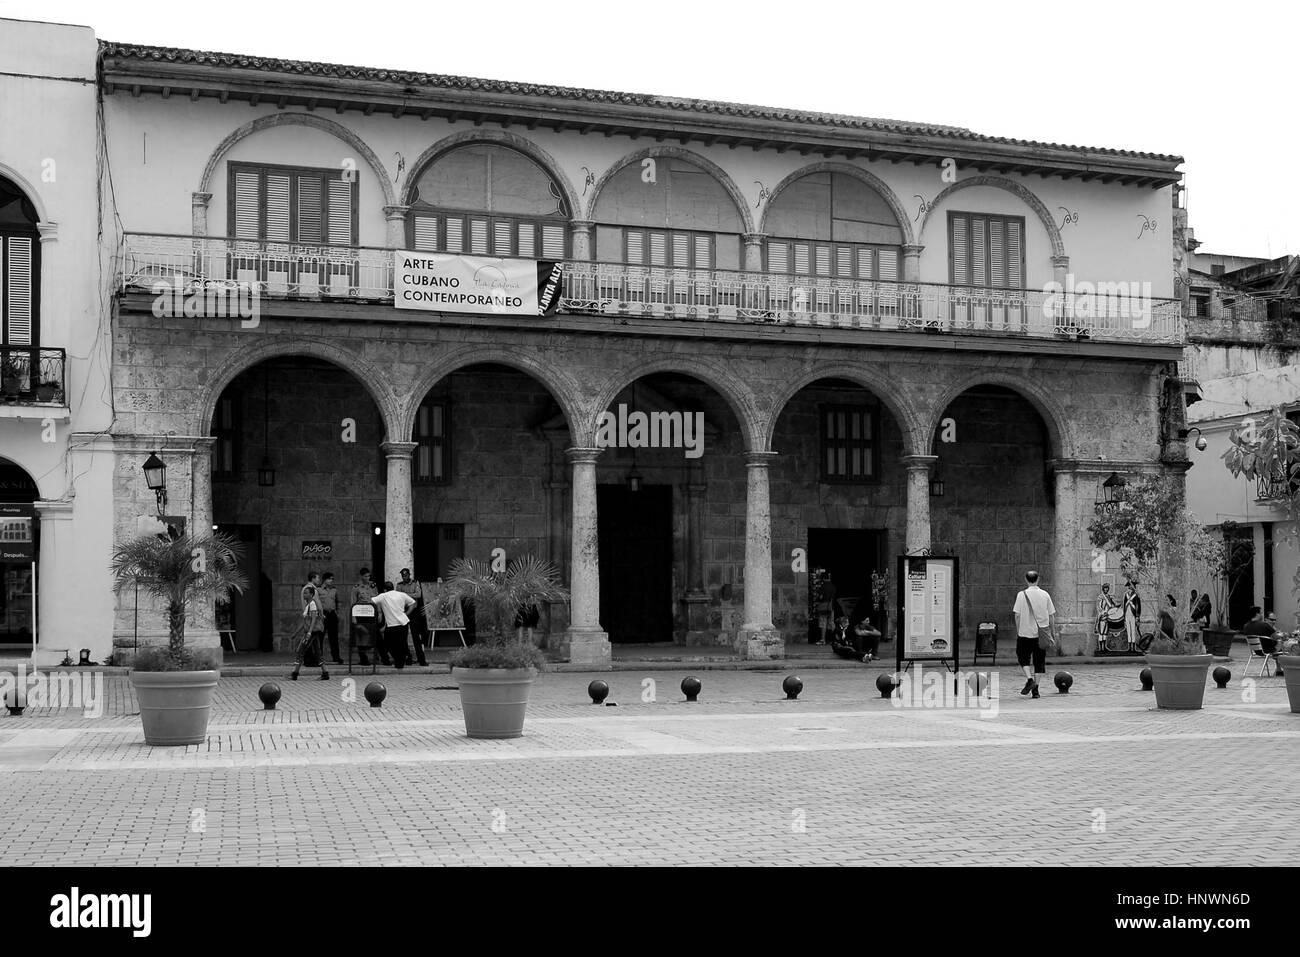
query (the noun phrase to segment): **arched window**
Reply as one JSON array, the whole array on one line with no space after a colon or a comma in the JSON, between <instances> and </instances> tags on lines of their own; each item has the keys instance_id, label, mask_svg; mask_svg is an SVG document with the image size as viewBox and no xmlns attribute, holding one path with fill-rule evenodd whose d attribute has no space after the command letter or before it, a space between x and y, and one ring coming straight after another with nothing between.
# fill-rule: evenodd
<instances>
[{"instance_id":1,"label":"arched window","mask_svg":"<svg viewBox=\"0 0 1300 957\"><path fill-rule=\"evenodd\" d=\"M822 172L805 175L779 192L766 217L765 270L779 274L848 279L896 281L899 277L903 233L891 208L881 195L857 177L837 172Z\"/></svg>"},{"instance_id":2,"label":"arched window","mask_svg":"<svg viewBox=\"0 0 1300 957\"><path fill-rule=\"evenodd\" d=\"M428 251L559 260L567 257L569 212L560 190L541 166L519 151L498 144L484 143L458 147L434 159L417 177L408 218L407 248Z\"/></svg>"},{"instance_id":3,"label":"arched window","mask_svg":"<svg viewBox=\"0 0 1300 957\"><path fill-rule=\"evenodd\" d=\"M743 223L731 196L712 174L684 159L657 157L652 160L629 164L609 179L600 193L594 216L596 224L596 259L601 262L678 269L739 269Z\"/></svg>"},{"instance_id":4,"label":"arched window","mask_svg":"<svg viewBox=\"0 0 1300 957\"><path fill-rule=\"evenodd\" d=\"M39 308L40 244L37 226L38 218L34 205L16 185L0 176L0 344L7 346L39 346Z\"/></svg>"}]
</instances>

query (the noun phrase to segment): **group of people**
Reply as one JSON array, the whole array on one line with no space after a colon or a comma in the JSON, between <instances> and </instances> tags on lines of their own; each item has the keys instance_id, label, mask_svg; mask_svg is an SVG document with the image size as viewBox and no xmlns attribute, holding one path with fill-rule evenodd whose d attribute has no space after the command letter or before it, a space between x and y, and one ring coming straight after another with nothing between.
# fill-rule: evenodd
<instances>
[{"instance_id":1,"label":"group of people","mask_svg":"<svg viewBox=\"0 0 1300 957\"><path fill-rule=\"evenodd\" d=\"M424 598L421 583L412 579L410 569L402 569L400 583L385 581L379 589L371 579L370 570L364 566L359 572L359 580L352 590L351 605L373 605L378 616L381 637L376 651L383 665L393 665L400 670L408 664L426 666L425 648L428 640L428 630L423 612ZM295 645L295 664L289 678L296 681L309 653L319 657L321 673L320 680L329 680L323 651L327 640L333 664L342 664L338 636L337 592L333 573L311 571L301 591L303 605L301 634ZM364 649L359 649L359 663L364 666L370 664Z\"/></svg>"}]
</instances>

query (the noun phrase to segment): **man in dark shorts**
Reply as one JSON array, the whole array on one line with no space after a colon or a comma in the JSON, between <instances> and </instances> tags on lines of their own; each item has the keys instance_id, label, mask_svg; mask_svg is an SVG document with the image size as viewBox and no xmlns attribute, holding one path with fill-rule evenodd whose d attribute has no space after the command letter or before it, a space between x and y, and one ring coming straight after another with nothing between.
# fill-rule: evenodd
<instances>
[{"instance_id":1,"label":"man in dark shorts","mask_svg":"<svg viewBox=\"0 0 1300 957\"><path fill-rule=\"evenodd\" d=\"M1039 647L1039 628L1049 628L1054 636L1056 632L1056 610L1049 594L1038 586L1039 576L1036 571L1028 571L1025 576L1026 588L1018 593L1013 608L1017 629L1017 661L1026 677L1026 683L1020 694L1040 698L1037 675L1045 675L1046 649Z\"/></svg>"}]
</instances>

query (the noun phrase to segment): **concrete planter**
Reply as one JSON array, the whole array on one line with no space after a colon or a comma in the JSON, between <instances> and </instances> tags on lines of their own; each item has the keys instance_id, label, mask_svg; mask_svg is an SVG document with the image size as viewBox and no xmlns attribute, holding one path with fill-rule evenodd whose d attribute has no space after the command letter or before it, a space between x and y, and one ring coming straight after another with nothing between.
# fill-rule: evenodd
<instances>
[{"instance_id":1,"label":"concrete planter","mask_svg":"<svg viewBox=\"0 0 1300 957\"><path fill-rule=\"evenodd\" d=\"M220 672L208 670L187 672L131 672L130 677L139 704L146 744L153 746L184 746L204 743L211 710L212 699Z\"/></svg>"},{"instance_id":2,"label":"concrete planter","mask_svg":"<svg viewBox=\"0 0 1300 957\"><path fill-rule=\"evenodd\" d=\"M486 739L516 738L522 736L527 705L536 673L533 668L513 669L485 669L457 667L451 670L458 683L467 736L471 738Z\"/></svg>"},{"instance_id":3,"label":"concrete planter","mask_svg":"<svg viewBox=\"0 0 1300 957\"><path fill-rule=\"evenodd\" d=\"M1171 655L1147 654L1145 659L1151 671L1157 706L1164 709L1185 710L1198 710L1202 708L1208 671L1213 659L1211 654L1191 655Z\"/></svg>"},{"instance_id":4,"label":"concrete planter","mask_svg":"<svg viewBox=\"0 0 1300 957\"><path fill-rule=\"evenodd\" d=\"M1202 634L1206 649L1212 656L1222 658L1230 657L1232 648L1236 633L1229 629L1220 629L1211 628L1203 630Z\"/></svg>"},{"instance_id":5,"label":"concrete planter","mask_svg":"<svg viewBox=\"0 0 1300 957\"><path fill-rule=\"evenodd\" d=\"M1277 662L1284 672L1284 679L1290 705L1290 712L1300 714L1300 655L1280 655Z\"/></svg>"}]
</instances>

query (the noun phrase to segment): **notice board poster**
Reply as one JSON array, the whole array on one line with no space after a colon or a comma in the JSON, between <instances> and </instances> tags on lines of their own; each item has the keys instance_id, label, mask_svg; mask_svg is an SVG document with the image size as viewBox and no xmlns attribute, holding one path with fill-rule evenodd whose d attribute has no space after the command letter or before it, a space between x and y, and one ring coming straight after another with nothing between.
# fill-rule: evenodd
<instances>
[{"instance_id":1,"label":"notice board poster","mask_svg":"<svg viewBox=\"0 0 1300 957\"><path fill-rule=\"evenodd\" d=\"M956 557L925 556L921 557L900 556L898 560L898 607L902 610L898 622L898 665L910 660L949 661L956 663L958 644L957 625L958 561Z\"/></svg>"},{"instance_id":2,"label":"notice board poster","mask_svg":"<svg viewBox=\"0 0 1300 957\"><path fill-rule=\"evenodd\" d=\"M440 582L434 583L422 583L425 605L424 610L427 626L430 632L445 630L461 630L465 628L462 604L459 597L450 591Z\"/></svg>"}]
</instances>

